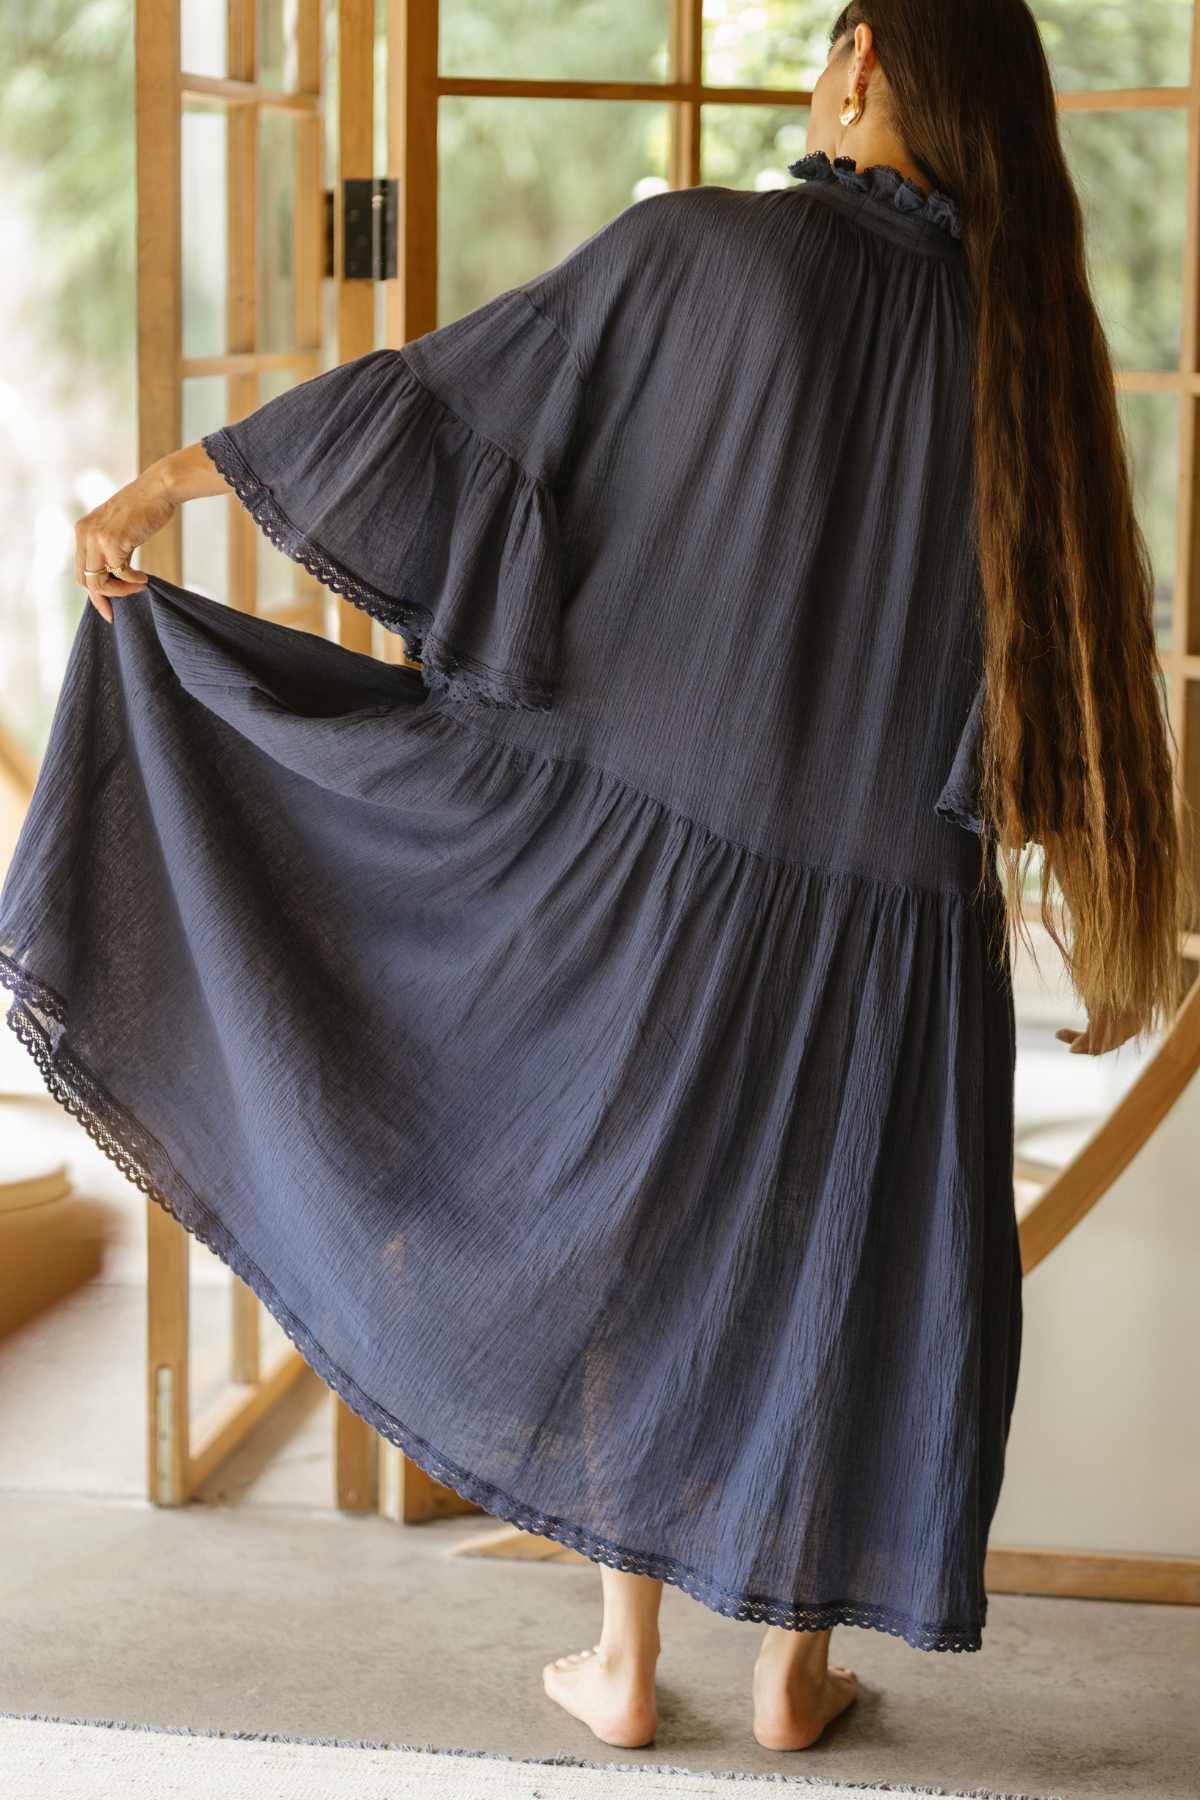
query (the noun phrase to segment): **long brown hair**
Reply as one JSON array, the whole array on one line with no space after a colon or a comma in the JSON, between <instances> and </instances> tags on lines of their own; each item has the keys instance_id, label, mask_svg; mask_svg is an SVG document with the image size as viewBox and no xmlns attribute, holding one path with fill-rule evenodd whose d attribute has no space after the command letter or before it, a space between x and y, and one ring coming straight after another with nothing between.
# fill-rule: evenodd
<instances>
[{"instance_id":1,"label":"long brown hair","mask_svg":"<svg viewBox=\"0 0 1200 1800\"><path fill-rule=\"evenodd\" d=\"M1089 288L1081 210L1060 142L1052 81L1035 20L1023 0L867 0L844 7L829 36L834 46L860 22L869 25L890 92L889 123L919 171L958 202L976 325L973 414L975 528L982 588L985 698L980 772L981 810L997 834L986 855L1000 854L1008 926L1024 932L1021 895L1038 842L1043 848L1039 911L1089 1017L1124 1015L1139 1034L1166 1023L1182 1000L1179 937L1195 907L1190 809L1175 785L1165 693L1152 624L1153 580L1149 551L1134 513L1129 455L1118 411L1111 356ZM1069 930L1051 902L1055 880L1070 919ZM839 53L851 61L852 34Z\"/></svg>"}]
</instances>

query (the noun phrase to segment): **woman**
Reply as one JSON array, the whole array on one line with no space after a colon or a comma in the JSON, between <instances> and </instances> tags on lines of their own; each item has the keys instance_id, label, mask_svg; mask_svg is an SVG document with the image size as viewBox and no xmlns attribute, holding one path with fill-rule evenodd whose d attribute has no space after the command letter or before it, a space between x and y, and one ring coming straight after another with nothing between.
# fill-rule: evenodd
<instances>
[{"instance_id":1,"label":"woman","mask_svg":"<svg viewBox=\"0 0 1200 1800\"><path fill-rule=\"evenodd\" d=\"M545 1691L614 1746L651 1741L663 1582L734 1618L767 1623L754 1677L754 1735L779 1750L809 1746L856 1695L855 1675L827 1658L835 1624L884 1629L927 1651L980 1649L987 1536L1000 1488L1021 1338L1021 1267L1012 1188L1013 1019L1008 947L1025 847L1037 841L1070 906L1066 962L1089 1020L1070 1048L1094 1055L1166 1020L1177 1003L1181 862L1151 623L1149 574L1038 31L1022 0L868 0L836 18L796 185L759 194L706 186L633 204L553 269L445 328L326 373L157 464L78 524L79 576L90 596L0 915L13 1022L55 1091L127 1170L256 1289L330 1386L428 1471L503 1519L577 1547L603 1567L600 1643L545 1665ZM289 555L407 639L420 673L246 616L131 568L128 557L188 499L228 485Z\"/></svg>"}]
</instances>

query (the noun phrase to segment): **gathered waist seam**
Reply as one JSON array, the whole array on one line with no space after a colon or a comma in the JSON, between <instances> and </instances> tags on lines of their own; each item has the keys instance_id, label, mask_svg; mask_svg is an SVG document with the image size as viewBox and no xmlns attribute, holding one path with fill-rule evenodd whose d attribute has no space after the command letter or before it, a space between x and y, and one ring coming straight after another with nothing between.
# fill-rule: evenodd
<instances>
[{"instance_id":1,"label":"gathered waist seam","mask_svg":"<svg viewBox=\"0 0 1200 1800\"><path fill-rule=\"evenodd\" d=\"M906 892L953 900L966 905L978 904L980 896L975 888L915 882L881 876L851 865L823 864L771 854L735 840L685 811L674 802L639 785L624 774L583 756L566 756L556 752L516 744L487 730L475 717L465 717L451 702L432 711L431 722L450 718L455 726L528 763L548 763L564 768L577 768L603 777L692 827L715 843L749 856L768 866L778 867L796 874L848 879L891 892ZM995 889L995 900L1002 899L999 888ZM420 720L424 709L419 709L415 717Z\"/></svg>"}]
</instances>

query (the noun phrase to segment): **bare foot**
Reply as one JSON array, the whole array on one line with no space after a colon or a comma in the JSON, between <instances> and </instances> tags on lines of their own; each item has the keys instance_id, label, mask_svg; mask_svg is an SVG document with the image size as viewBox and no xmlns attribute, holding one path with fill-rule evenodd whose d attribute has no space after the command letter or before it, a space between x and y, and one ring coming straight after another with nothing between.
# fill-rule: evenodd
<instances>
[{"instance_id":1,"label":"bare foot","mask_svg":"<svg viewBox=\"0 0 1200 1800\"><path fill-rule=\"evenodd\" d=\"M655 1656L607 1648L602 1644L581 1652L570 1653L543 1665L543 1683L546 1694L574 1716L584 1722L601 1741L617 1747L641 1748L654 1740L658 1724L655 1690Z\"/></svg>"},{"instance_id":2,"label":"bare foot","mask_svg":"<svg viewBox=\"0 0 1200 1800\"><path fill-rule=\"evenodd\" d=\"M770 1750L796 1750L810 1747L821 1735L828 1723L851 1704L858 1694L858 1678L852 1670L837 1664L809 1668L759 1653L754 1670L754 1735L759 1744Z\"/></svg>"}]
</instances>

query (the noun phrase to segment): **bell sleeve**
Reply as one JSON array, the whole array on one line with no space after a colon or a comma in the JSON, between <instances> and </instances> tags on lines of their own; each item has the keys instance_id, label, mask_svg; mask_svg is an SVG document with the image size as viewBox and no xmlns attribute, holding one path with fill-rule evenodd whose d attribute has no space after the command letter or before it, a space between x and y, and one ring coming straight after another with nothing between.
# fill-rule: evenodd
<instances>
[{"instance_id":1,"label":"bell sleeve","mask_svg":"<svg viewBox=\"0 0 1200 1800\"><path fill-rule=\"evenodd\" d=\"M421 658L424 681L452 698L544 710L554 703L560 628L560 553L555 492L580 409L585 384L572 344L535 300L536 285L506 291L457 321L395 348L377 349L300 384L201 439L211 460L270 540L325 585L405 637L409 655Z\"/></svg>"},{"instance_id":2,"label":"bell sleeve","mask_svg":"<svg viewBox=\"0 0 1200 1800\"><path fill-rule=\"evenodd\" d=\"M936 813L978 836L986 830L980 803L980 755L983 721L984 681L979 680L945 780L935 803Z\"/></svg>"}]
</instances>

